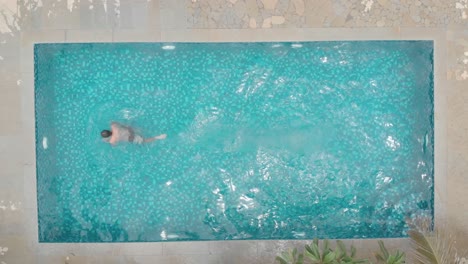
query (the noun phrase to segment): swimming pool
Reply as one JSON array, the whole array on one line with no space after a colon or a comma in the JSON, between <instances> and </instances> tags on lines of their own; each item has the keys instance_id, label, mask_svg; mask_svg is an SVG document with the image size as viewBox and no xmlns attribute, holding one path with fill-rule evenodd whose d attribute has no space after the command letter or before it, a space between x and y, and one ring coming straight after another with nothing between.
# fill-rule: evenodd
<instances>
[{"instance_id":1,"label":"swimming pool","mask_svg":"<svg viewBox=\"0 0 468 264\"><path fill-rule=\"evenodd\" d=\"M420 215L433 216L433 43L426 41L367 41L360 42L237 43L113 44L35 44L35 63L36 146L39 240L43 242L94 242L253 239L361 238L406 236L405 219ZM101 140L100 131L109 127L113 120L139 129L146 136L167 133L167 139L144 145L122 144L113 147Z\"/></svg>"}]
</instances>

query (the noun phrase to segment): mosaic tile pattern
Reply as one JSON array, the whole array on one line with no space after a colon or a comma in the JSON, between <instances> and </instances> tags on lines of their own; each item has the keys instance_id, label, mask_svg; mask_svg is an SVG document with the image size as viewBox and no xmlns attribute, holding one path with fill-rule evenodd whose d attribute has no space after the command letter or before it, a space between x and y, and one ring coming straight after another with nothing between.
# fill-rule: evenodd
<instances>
[{"instance_id":1,"label":"mosaic tile pattern","mask_svg":"<svg viewBox=\"0 0 468 264\"><path fill-rule=\"evenodd\" d=\"M433 129L432 124L432 42L310 42L305 43L205 44L114 44L36 45L36 96L39 239L45 242L104 242L190 240L282 239L405 237L407 217L432 216ZM113 121L135 126L145 135L168 133L168 139L142 146L124 144L113 148L102 141L99 132Z\"/></svg>"}]
</instances>

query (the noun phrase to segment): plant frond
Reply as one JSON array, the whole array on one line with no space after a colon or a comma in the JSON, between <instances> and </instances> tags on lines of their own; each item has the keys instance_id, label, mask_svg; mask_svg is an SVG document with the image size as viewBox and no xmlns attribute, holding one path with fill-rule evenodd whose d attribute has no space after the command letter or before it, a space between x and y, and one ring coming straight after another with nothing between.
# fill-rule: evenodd
<instances>
[{"instance_id":1,"label":"plant frond","mask_svg":"<svg viewBox=\"0 0 468 264\"><path fill-rule=\"evenodd\" d=\"M456 254L455 241L452 235L448 229L439 229L437 228L433 230L413 230L407 231L411 239L413 257L418 263L431 264L438 264L453 263L455 259Z\"/></svg>"}]
</instances>

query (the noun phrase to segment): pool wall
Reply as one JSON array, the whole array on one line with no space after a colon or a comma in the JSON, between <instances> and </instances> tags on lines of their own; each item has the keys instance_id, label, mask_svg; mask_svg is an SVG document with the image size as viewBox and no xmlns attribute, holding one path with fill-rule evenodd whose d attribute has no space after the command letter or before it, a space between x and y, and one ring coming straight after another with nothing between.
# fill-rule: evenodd
<instances>
[{"instance_id":1,"label":"pool wall","mask_svg":"<svg viewBox=\"0 0 468 264\"><path fill-rule=\"evenodd\" d=\"M453 8L447 19L456 21L449 26L435 22L432 28L416 23L397 22L395 26L377 28L375 24L365 23L357 28L330 28L330 24L309 25L302 28L295 25L282 25L287 28L245 29L220 29L222 25L214 24L201 29L187 28L186 5L181 0L165 6L158 1L150 1L151 9L122 8L123 14L128 20L116 30L98 22L101 16L70 18L70 22L64 23L58 20L52 20L45 15L28 17L21 30L12 29L12 33L1 33L5 40L0 49L2 82L0 90L0 116L2 123L0 130L0 163L1 167L0 204L0 247L9 247L0 260L9 263L61 263L68 259L70 263L126 263L132 261L139 263L237 263L272 263L278 251L293 245L302 245L307 241L255 241L203 242L88 244L38 244L35 160L33 43L75 42L161 42L278 41L361 40L434 40L435 146L435 213L436 225L448 221L456 228L460 244L468 243L468 197L466 193L468 182L466 175L468 168L468 86L467 67L463 61L466 57L468 33L466 29L466 19L457 24L462 9ZM348 240L360 249L361 256L376 250L375 240ZM386 239L389 248L407 248L409 242L405 239ZM152 15L159 16L161 10L165 11L161 19L151 20ZM146 6L146 1L135 1L136 6ZM326 13L331 11L317 9L317 13Z\"/></svg>"}]
</instances>

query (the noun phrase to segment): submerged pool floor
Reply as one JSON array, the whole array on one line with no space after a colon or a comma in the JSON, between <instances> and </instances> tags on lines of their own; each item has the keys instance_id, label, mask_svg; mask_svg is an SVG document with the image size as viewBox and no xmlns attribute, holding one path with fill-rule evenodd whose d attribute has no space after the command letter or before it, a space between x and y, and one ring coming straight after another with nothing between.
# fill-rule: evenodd
<instances>
[{"instance_id":1,"label":"submerged pool floor","mask_svg":"<svg viewBox=\"0 0 468 264\"><path fill-rule=\"evenodd\" d=\"M163 44L35 44L36 139L39 236L40 242L93 242L193 240L344 238L399 237L407 235L405 219L421 215L431 217L433 212L433 113L432 42L422 41L339 42L202 44L188 43ZM113 121L134 127L145 136L168 134L165 140L143 145L121 144L113 147L101 140L100 131L108 128Z\"/></svg>"}]
</instances>

